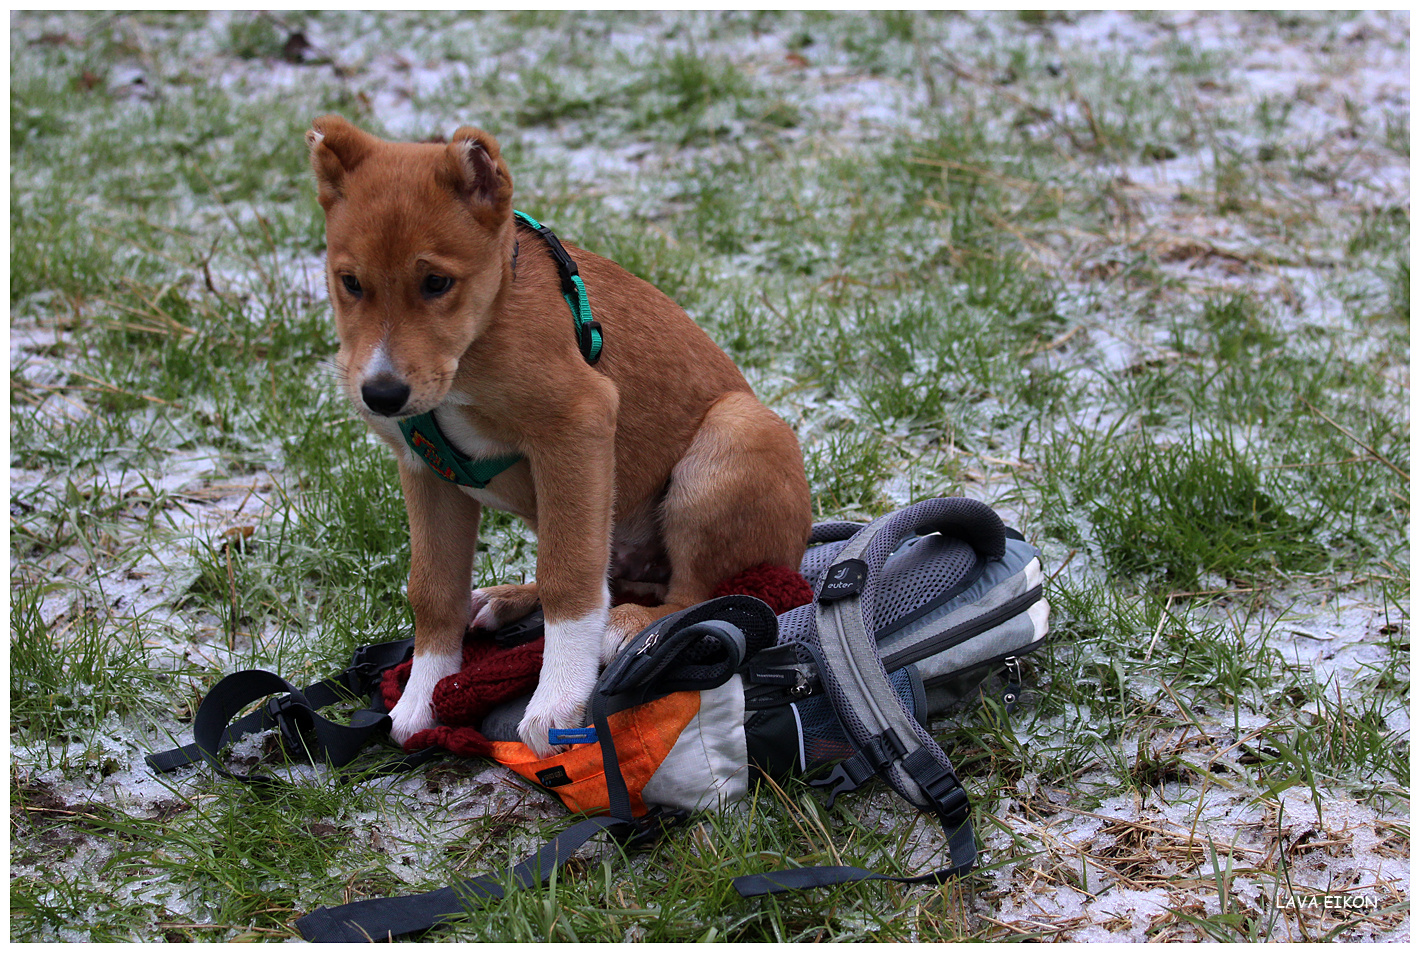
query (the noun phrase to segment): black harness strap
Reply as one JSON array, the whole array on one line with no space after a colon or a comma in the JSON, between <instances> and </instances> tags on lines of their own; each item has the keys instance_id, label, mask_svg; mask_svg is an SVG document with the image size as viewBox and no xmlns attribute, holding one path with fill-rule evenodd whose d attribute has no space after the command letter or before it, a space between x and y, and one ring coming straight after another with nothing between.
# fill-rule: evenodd
<instances>
[{"instance_id":1,"label":"black harness strap","mask_svg":"<svg viewBox=\"0 0 1420 953\"><path fill-rule=\"evenodd\" d=\"M510 881L514 890L547 884L555 871L592 837L604 830L614 834L639 832L641 826L633 821L604 816L587 818L564 830L540 849L510 869L505 876L484 875L421 894L364 900L330 908L320 908L294 922L304 938L313 942L369 942L373 940L387 940L427 930L450 918L460 916L489 901L505 897L505 883Z\"/></svg>"},{"instance_id":2,"label":"black harness strap","mask_svg":"<svg viewBox=\"0 0 1420 953\"><path fill-rule=\"evenodd\" d=\"M146 756L145 761L153 770L164 773L204 760L224 777L264 787L284 783L272 777L236 775L226 769L217 756L227 745L250 733L278 729L288 752L306 751L313 760L323 760L338 768L352 762L372 739L386 733L390 721L378 692L380 677L386 669L403 661L412 650L412 639L404 639L360 648L345 671L300 690L275 674L251 669L225 677L210 690L200 705L193 721L194 743ZM335 722L319 714L320 708L369 696L369 707L352 715L349 725ZM273 695L267 705L234 722L233 717L252 702ZM401 769L429 759L418 755L401 762ZM314 746L307 743L308 735L314 737Z\"/></svg>"}]
</instances>

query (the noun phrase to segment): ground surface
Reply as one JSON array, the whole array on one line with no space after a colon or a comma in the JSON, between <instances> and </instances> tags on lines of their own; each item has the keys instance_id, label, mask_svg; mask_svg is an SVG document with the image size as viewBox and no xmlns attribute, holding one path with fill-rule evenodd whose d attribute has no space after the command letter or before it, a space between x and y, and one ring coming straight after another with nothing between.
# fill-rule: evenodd
<instances>
[{"instance_id":1,"label":"ground surface","mask_svg":"<svg viewBox=\"0 0 1420 953\"><path fill-rule=\"evenodd\" d=\"M486 764L457 764L349 787L312 768L285 769L308 783L273 803L194 770L163 779L147 772L143 753L186 738L195 703L224 673L259 666L301 682L341 667L355 645L405 635L403 520L392 462L352 418L323 363L335 350L321 274L322 235L300 139L312 116L335 110L389 137L426 138L472 121L501 137L523 209L658 284L700 321L800 435L819 516L864 518L925 495L967 495L993 504L1045 551L1054 642L1032 662L1033 698L1006 723L984 708L937 726L973 796L987 869L947 888L855 886L828 896L745 903L726 888L731 874L836 859L914 874L941 858L941 836L879 789L844 798L829 812L802 786L767 792L631 859L592 850L556 891L515 898L439 935L457 939L727 939L1409 939L1409 20L1406 14L165 15L15 13L11 19L11 939L283 939L300 913L347 899L426 889L518 856L562 822L555 802ZM489 519L480 556L481 583L530 576L536 546L511 520ZM253 738L235 757L270 761L270 745Z\"/></svg>"}]
</instances>

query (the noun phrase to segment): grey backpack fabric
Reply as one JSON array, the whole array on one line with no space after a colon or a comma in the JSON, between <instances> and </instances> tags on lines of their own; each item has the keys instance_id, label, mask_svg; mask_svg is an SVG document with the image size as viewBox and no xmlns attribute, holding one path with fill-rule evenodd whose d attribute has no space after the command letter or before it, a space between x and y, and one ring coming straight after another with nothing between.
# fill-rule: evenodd
<instances>
[{"instance_id":1,"label":"grey backpack fabric","mask_svg":"<svg viewBox=\"0 0 1420 953\"><path fill-rule=\"evenodd\" d=\"M999 671L1017 671L1013 661L1043 645L1048 614L1038 550L1011 533L987 505L967 499L925 500L866 525L841 522L817 524L800 570L819 596L813 603L780 615L777 645L758 654L749 668L747 689L752 757L775 773L808 772L851 756L868 730L860 704L844 690L841 678L827 671L822 623L832 612L864 620L855 634L859 653L879 660L881 673L868 664L864 673L881 695L884 679L898 702L912 715L910 723L892 716L895 728L935 754L939 749L923 726L931 717L970 701L980 685ZM835 564L861 561L863 575L856 599L822 601L825 575ZM801 735L793 764L787 762L781 737L791 721ZM831 668L842 669L848 661L840 645ZM1009 680L1006 703L1013 703L1019 692Z\"/></svg>"}]
</instances>

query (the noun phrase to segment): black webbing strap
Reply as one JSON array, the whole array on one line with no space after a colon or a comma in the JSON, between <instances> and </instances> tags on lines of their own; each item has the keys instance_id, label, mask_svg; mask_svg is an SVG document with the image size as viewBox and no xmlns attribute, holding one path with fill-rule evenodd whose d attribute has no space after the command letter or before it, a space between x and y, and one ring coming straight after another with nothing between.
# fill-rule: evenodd
<instances>
[{"instance_id":1,"label":"black webbing strap","mask_svg":"<svg viewBox=\"0 0 1420 953\"><path fill-rule=\"evenodd\" d=\"M278 728L288 751L305 751L315 760L324 760L336 768L350 763L374 738L387 730L389 722L377 690L381 673L406 658L413 640L405 639L364 647L355 653L351 666L337 675L300 690L273 673L257 670L240 671L217 682L200 704L193 723L194 743L149 755L144 759L152 769L164 773L204 760L223 776L263 786L281 782L269 777L236 775L226 769L217 756L223 748L247 734ZM320 716L320 708L370 696L369 708L355 712L347 725ZM234 722L233 717L251 703L267 696L275 696L263 707ZM314 737L314 746L306 744L307 733ZM428 759L415 757L410 764Z\"/></svg>"},{"instance_id":2,"label":"black webbing strap","mask_svg":"<svg viewBox=\"0 0 1420 953\"><path fill-rule=\"evenodd\" d=\"M776 894L797 890L811 889L864 881L887 881L903 884L942 883L972 871L976 860L976 849L974 832L970 823L962 822L948 835L948 848L953 864L929 873L913 877L894 877L850 866L822 866L795 868L762 874L734 877L733 884L740 896L746 898Z\"/></svg>"},{"instance_id":3,"label":"black webbing strap","mask_svg":"<svg viewBox=\"0 0 1420 953\"><path fill-rule=\"evenodd\" d=\"M502 876L484 875L421 894L359 901L332 908L320 908L294 922L304 938L313 942L364 942L388 940L429 929L452 917L461 915L489 900L503 899L508 881L515 890L547 884L553 872L573 856L578 849L599 832L606 830L616 833L640 831L636 822L610 817L592 817L580 821L560 833L535 853L513 867Z\"/></svg>"}]
</instances>

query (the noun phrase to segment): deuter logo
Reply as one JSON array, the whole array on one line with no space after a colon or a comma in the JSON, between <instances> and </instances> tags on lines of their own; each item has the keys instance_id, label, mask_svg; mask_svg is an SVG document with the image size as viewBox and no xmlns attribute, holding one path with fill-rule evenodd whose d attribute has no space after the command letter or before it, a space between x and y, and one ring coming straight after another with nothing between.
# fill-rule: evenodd
<instances>
[{"instance_id":1,"label":"deuter logo","mask_svg":"<svg viewBox=\"0 0 1420 953\"><path fill-rule=\"evenodd\" d=\"M868 572L868 565L859 559L849 559L831 566L826 573L819 597L820 602L832 601L860 593L865 583Z\"/></svg>"},{"instance_id":2,"label":"deuter logo","mask_svg":"<svg viewBox=\"0 0 1420 953\"><path fill-rule=\"evenodd\" d=\"M554 787L569 784L572 780L562 765L555 765L536 772L539 782L545 787Z\"/></svg>"}]
</instances>

